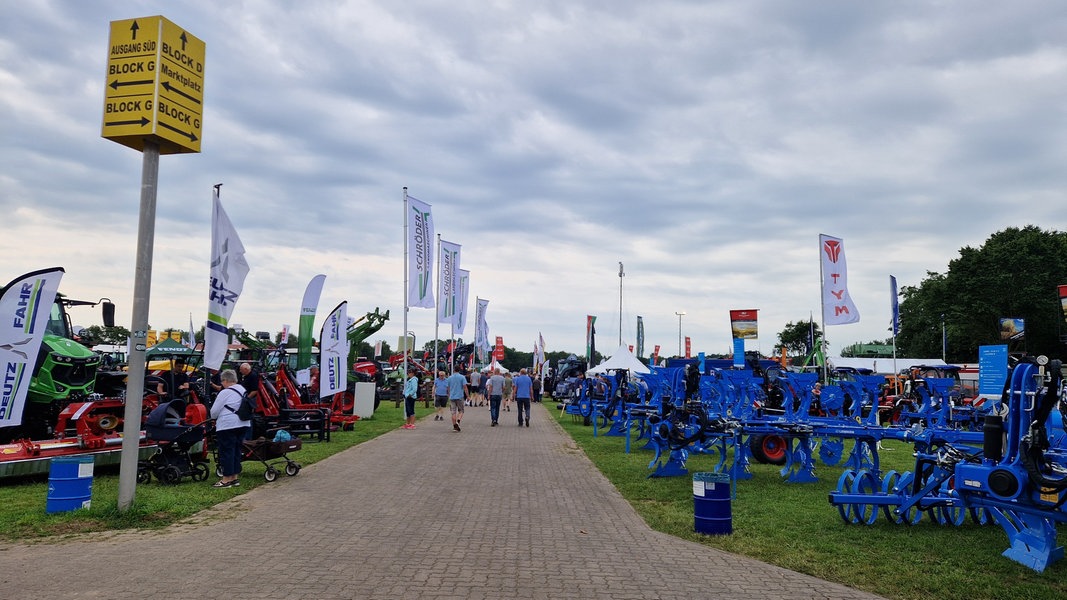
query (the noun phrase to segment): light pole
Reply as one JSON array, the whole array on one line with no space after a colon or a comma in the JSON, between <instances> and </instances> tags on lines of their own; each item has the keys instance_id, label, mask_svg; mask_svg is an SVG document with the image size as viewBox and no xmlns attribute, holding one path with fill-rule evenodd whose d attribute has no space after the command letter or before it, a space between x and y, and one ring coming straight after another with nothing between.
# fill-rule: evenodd
<instances>
[{"instance_id":1,"label":"light pole","mask_svg":"<svg viewBox=\"0 0 1067 600\"><path fill-rule=\"evenodd\" d=\"M679 311L674 313L678 316L678 352L677 356L683 356L682 351L682 316L688 314L684 311Z\"/></svg>"}]
</instances>

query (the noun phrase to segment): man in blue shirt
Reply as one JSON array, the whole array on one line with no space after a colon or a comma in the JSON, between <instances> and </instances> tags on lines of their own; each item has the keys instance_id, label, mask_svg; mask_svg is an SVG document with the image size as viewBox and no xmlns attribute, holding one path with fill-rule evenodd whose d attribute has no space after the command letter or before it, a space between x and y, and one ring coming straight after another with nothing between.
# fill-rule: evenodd
<instances>
[{"instance_id":1,"label":"man in blue shirt","mask_svg":"<svg viewBox=\"0 0 1067 600\"><path fill-rule=\"evenodd\" d=\"M444 371L437 371L437 377L434 381L434 404L436 411L434 421L444 421L443 412L448 403L447 380Z\"/></svg>"},{"instance_id":2,"label":"man in blue shirt","mask_svg":"<svg viewBox=\"0 0 1067 600\"><path fill-rule=\"evenodd\" d=\"M527 374L527 370L523 368L518 376L513 378L513 385L518 415L518 423L520 427L524 425L523 414L525 410L525 426L529 428L533 381Z\"/></svg>"},{"instance_id":3,"label":"man in blue shirt","mask_svg":"<svg viewBox=\"0 0 1067 600\"><path fill-rule=\"evenodd\" d=\"M464 406L465 402L469 397L469 391L466 376L462 370L457 370L446 379L446 385L450 408L452 422L455 433L461 431L460 424L464 411Z\"/></svg>"},{"instance_id":4,"label":"man in blue shirt","mask_svg":"<svg viewBox=\"0 0 1067 600\"><path fill-rule=\"evenodd\" d=\"M401 427L404 429L415 429L415 404L418 394L418 389L419 385L417 376L414 372L410 372L403 391L404 397L406 423Z\"/></svg>"}]
</instances>

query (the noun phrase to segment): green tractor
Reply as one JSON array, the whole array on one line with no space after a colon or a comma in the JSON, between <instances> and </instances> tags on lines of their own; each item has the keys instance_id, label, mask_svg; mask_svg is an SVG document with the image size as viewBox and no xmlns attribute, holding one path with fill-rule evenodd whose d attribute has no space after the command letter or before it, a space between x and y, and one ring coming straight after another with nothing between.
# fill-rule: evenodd
<instances>
[{"instance_id":1,"label":"green tractor","mask_svg":"<svg viewBox=\"0 0 1067 600\"><path fill-rule=\"evenodd\" d=\"M114 304L105 299L95 302L66 299L62 294L57 294L51 310L45 333L32 371L33 376L29 385L21 426L0 428L0 444L17 439L46 439L55 436L54 428L60 412L70 403L85 400L93 392L101 360L100 356L75 340L69 316L66 309L73 306L96 306L101 304L105 326L114 327Z\"/></svg>"}]
</instances>

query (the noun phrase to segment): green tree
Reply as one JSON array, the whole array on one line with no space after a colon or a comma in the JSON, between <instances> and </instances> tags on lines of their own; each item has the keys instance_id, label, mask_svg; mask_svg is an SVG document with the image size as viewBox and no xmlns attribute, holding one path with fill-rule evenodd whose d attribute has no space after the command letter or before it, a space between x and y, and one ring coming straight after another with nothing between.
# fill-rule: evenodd
<instances>
[{"instance_id":1,"label":"green tree","mask_svg":"<svg viewBox=\"0 0 1067 600\"><path fill-rule=\"evenodd\" d=\"M110 344L119 345L126 344L129 338L130 334L127 328L119 326L107 327L96 325L92 325L82 329L79 336L84 344L90 346L100 344Z\"/></svg>"},{"instance_id":2,"label":"green tree","mask_svg":"<svg viewBox=\"0 0 1067 600\"><path fill-rule=\"evenodd\" d=\"M787 323L782 331L778 333L778 343L774 348L776 355L784 348L788 357L795 359L804 358L811 352L813 340L821 337L821 331L818 324L808 320Z\"/></svg>"},{"instance_id":3,"label":"green tree","mask_svg":"<svg viewBox=\"0 0 1067 600\"><path fill-rule=\"evenodd\" d=\"M1067 234L1030 225L1022 228L1009 228L994 234L979 248L965 247L960 250L960 256L949 262L946 273L929 272L919 286L905 286L901 291L900 317L901 329L896 342L901 355L916 357L942 356L942 331L945 339L945 357L950 362L973 362L977 360L979 346L1007 343L1011 351L1058 356L1064 351L1060 338L1063 329L1064 318L1055 288L1067 283ZM1007 317L1025 319L1025 337L1009 343L1000 339L999 319Z\"/></svg>"}]
</instances>

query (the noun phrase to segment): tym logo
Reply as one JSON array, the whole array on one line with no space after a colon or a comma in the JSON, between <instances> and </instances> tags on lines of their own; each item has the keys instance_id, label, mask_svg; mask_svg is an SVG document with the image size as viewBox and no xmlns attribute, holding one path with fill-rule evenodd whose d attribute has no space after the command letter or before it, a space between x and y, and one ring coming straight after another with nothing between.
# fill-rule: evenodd
<instances>
[{"instance_id":1,"label":"tym logo","mask_svg":"<svg viewBox=\"0 0 1067 600\"><path fill-rule=\"evenodd\" d=\"M829 240L824 243L824 251L831 263L835 263L839 260L841 249L841 242L834 240Z\"/></svg>"}]
</instances>

